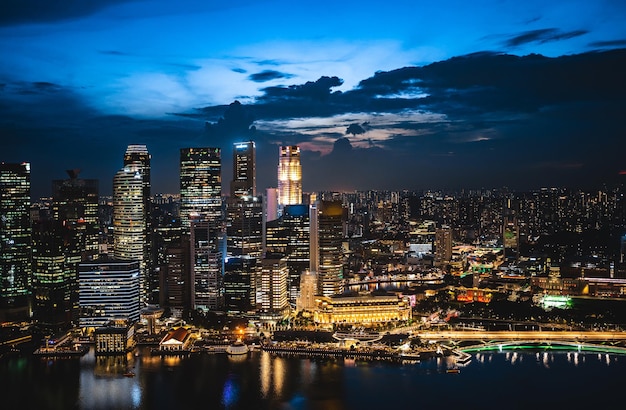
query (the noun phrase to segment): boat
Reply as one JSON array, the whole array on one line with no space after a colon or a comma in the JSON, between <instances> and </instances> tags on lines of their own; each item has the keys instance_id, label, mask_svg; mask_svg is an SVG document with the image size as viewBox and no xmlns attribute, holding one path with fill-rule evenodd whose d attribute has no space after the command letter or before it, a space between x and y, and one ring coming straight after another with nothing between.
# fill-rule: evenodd
<instances>
[{"instance_id":1,"label":"boat","mask_svg":"<svg viewBox=\"0 0 626 410\"><path fill-rule=\"evenodd\" d=\"M248 347L244 342L239 339L237 339L237 340L226 347L226 353L230 355L243 355L248 353L249 352L249 348Z\"/></svg>"},{"instance_id":2,"label":"boat","mask_svg":"<svg viewBox=\"0 0 626 410\"><path fill-rule=\"evenodd\" d=\"M460 369L456 368L451 368L446 370L446 373L452 373L450 374L460 373Z\"/></svg>"},{"instance_id":3,"label":"boat","mask_svg":"<svg viewBox=\"0 0 626 410\"><path fill-rule=\"evenodd\" d=\"M131 371L127 371L127 372L123 374L126 377L134 377L135 375L135 373Z\"/></svg>"}]
</instances>

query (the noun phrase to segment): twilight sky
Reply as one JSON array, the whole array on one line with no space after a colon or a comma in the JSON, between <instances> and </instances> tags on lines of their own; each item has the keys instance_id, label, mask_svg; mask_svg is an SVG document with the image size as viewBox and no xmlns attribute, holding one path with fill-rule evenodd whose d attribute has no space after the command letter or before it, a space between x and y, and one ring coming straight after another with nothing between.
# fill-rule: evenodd
<instances>
[{"instance_id":1,"label":"twilight sky","mask_svg":"<svg viewBox=\"0 0 626 410\"><path fill-rule=\"evenodd\" d=\"M232 176L232 143L253 139L257 144L258 190L277 185L278 145L299 144L303 151L303 188L306 193L319 190L509 188L522 190L551 186L590 188L617 182L626 171L626 3L622 0L484 0L290 1L236 0L220 3L210 0L23 0L0 2L0 162L31 162L33 198L50 194L52 179L66 179L65 169L81 168L81 177L99 179L101 195L112 193L112 180L128 144L146 144L152 155L152 193L178 193L178 150L185 147L222 147L224 192Z\"/></svg>"}]
</instances>

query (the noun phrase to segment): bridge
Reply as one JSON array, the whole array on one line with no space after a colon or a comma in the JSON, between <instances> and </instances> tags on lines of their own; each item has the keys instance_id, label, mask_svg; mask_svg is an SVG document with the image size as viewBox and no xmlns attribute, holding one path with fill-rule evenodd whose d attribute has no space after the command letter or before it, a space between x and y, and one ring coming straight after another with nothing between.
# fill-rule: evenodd
<instances>
[{"instance_id":1,"label":"bridge","mask_svg":"<svg viewBox=\"0 0 626 410\"><path fill-rule=\"evenodd\" d=\"M468 354L468 353L477 352L488 350L498 350L498 351L519 349L532 347L535 348L541 348L547 350L557 350L561 349L593 352L620 354L626 354L626 347L597 344L585 342L559 341L533 340L527 340L523 341L519 340L518 341L498 342L489 342L473 345L453 348L456 350Z\"/></svg>"},{"instance_id":2,"label":"bridge","mask_svg":"<svg viewBox=\"0 0 626 410\"><path fill-rule=\"evenodd\" d=\"M554 341L577 342L598 342L621 343L626 342L626 331L531 331L495 331L473 330L454 330L424 331L418 330L412 332L412 336L425 340L434 341L475 341L481 343L495 342L520 341L526 342L531 341L538 341L547 342Z\"/></svg>"}]
</instances>

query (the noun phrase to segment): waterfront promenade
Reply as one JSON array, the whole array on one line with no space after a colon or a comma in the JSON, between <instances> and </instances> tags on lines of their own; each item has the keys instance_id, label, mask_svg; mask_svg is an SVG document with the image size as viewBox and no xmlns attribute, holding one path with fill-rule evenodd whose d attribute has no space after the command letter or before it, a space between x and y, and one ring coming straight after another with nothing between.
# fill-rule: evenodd
<instances>
[{"instance_id":1,"label":"waterfront promenade","mask_svg":"<svg viewBox=\"0 0 626 410\"><path fill-rule=\"evenodd\" d=\"M475 341L479 342L496 341L568 341L591 342L626 342L626 331L579 331L575 330L559 331L495 331L473 330L439 330L435 331L425 330L420 330L409 333L414 337L418 337L423 340L436 341Z\"/></svg>"}]
</instances>

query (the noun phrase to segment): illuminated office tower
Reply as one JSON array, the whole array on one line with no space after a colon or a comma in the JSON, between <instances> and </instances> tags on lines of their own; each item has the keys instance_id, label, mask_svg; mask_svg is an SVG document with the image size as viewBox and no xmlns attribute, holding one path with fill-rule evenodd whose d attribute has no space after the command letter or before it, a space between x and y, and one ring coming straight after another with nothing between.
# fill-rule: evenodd
<instances>
[{"instance_id":1,"label":"illuminated office tower","mask_svg":"<svg viewBox=\"0 0 626 410\"><path fill-rule=\"evenodd\" d=\"M288 205L284 207L283 215L277 219L266 223L266 253L282 253L286 258L287 264L289 272L288 277L288 290L290 305L295 306L299 294L300 284L300 275L310 267L310 233L309 210L307 205L298 204L300 205Z\"/></svg>"},{"instance_id":2,"label":"illuminated office tower","mask_svg":"<svg viewBox=\"0 0 626 410\"><path fill-rule=\"evenodd\" d=\"M134 261L102 258L95 261L81 262L78 266L79 298L80 315L79 324L80 328L102 327L108 325L110 321L123 319L133 323L139 320L141 311L139 290L140 272L139 261Z\"/></svg>"},{"instance_id":3,"label":"illuminated office tower","mask_svg":"<svg viewBox=\"0 0 626 410\"><path fill-rule=\"evenodd\" d=\"M520 244L519 235L520 237L519 226L517 216L517 204L510 198L506 198L503 213L503 217L502 238L504 258L506 261L515 262L519 257L519 248Z\"/></svg>"},{"instance_id":4,"label":"illuminated office tower","mask_svg":"<svg viewBox=\"0 0 626 410\"><path fill-rule=\"evenodd\" d=\"M307 310L312 311L315 309L316 305L315 301L317 293L317 285L318 281L316 272L311 272L307 270L301 274L299 284L300 282L300 290L296 305L297 311Z\"/></svg>"},{"instance_id":5,"label":"illuminated office tower","mask_svg":"<svg viewBox=\"0 0 626 410\"><path fill-rule=\"evenodd\" d=\"M76 228L64 220L42 220L33 222L32 235L33 319L40 325L54 329L68 328L78 320L78 276L77 271L84 249L83 236L77 235Z\"/></svg>"},{"instance_id":6,"label":"illuminated office tower","mask_svg":"<svg viewBox=\"0 0 626 410\"><path fill-rule=\"evenodd\" d=\"M279 208L285 205L298 204L302 204L302 174L300 156L300 150L299 146L281 146L279 153L278 178L278 202Z\"/></svg>"},{"instance_id":7,"label":"illuminated office tower","mask_svg":"<svg viewBox=\"0 0 626 410\"><path fill-rule=\"evenodd\" d=\"M245 256L227 258L225 265L224 283L225 295L225 309L230 312L237 313L246 313L256 310L256 294L259 281L260 271L260 264L257 263L257 258Z\"/></svg>"},{"instance_id":8,"label":"illuminated office tower","mask_svg":"<svg viewBox=\"0 0 626 410\"><path fill-rule=\"evenodd\" d=\"M180 216L183 229L188 231L193 220L198 221L218 222L222 220L221 177L221 148L181 148L180 153Z\"/></svg>"},{"instance_id":9,"label":"illuminated office tower","mask_svg":"<svg viewBox=\"0 0 626 410\"><path fill-rule=\"evenodd\" d=\"M452 247L453 243L452 238L452 228L444 224L442 227L436 229L435 234L435 255L434 262L435 266L441 266L451 262L452 256Z\"/></svg>"},{"instance_id":10,"label":"illuminated office tower","mask_svg":"<svg viewBox=\"0 0 626 410\"><path fill-rule=\"evenodd\" d=\"M283 318L288 314L289 310L287 286L288 276L288 270L286 258L281 254L266 254L266 256L261 262L261 285L260 300L257 301L262 318L279 320Z\"/></svg>"},{"instance_id":11,"label":"illuminated office tower","mask_svg":"<svg viewBox=\"0 0 626 410\"><path fill-rule=\"evenodd\" d=\"M142 181L142 192L144 206L143 210L144 214L145 228L144 251L145 280L147 303L152 304L158 303L159 281L158 273L154 271L154 262L152 257L152 253L154 237L151 217L152 213L151 190L151 157L146 145L140 144L132 144L127 146L124 156L124 166L139 163L141 167Z\"/></svg>"},{"instance_id":12,"label":"illuminated office tower","mask_svg":"<svg viewBox=\"0 0 626 410\"><path fill-rule=\"evenodd\" d=\"M165 262L161 268L163 287L160 292L160 306L165 307L170 309L174 317L183 317L184 312L191 310L191 305L189 267L190 260L188 240L181 240L176 244L172 244L166 247L165 252Z\"/></svg>"},{"instance_id":13,"label":"illuminated office tower","mask_svg":"<svg viewBox=\"0 0 626 410\"><path fill-rule=\"evenodd\" d=\"M193 221L191 225L190 232L191 258L191 305L192 309L197 310L209 311L222 310L224 306L223 263L223 254L220 250L219 244L220 240L218 233L210 222L201 221L197 222Z\"/></svg>"},{"instance_id":14,"label":"illuminated office tower","mask_svg":"<svg viewBox=\"0 0 626 410\"><path fill-rule=\"evenodd\" d=\"M61 222L63 226L69 228L75 235L82 254L81 260L90 260L98 257L99 245L99 217L98 212L99 190L99 181L95 179L84 179L78 178L80 169L66 170L69 179L52 181L52 205L53 219Z\"/></svg>"},{"instance_id":15,"label":"illuminated office tower","mask_svg":"<svg viewBox=\"0 0 626 410\"><path fill-rule=\"evenodd\" d=\"M233 179L230 186L230 198L246 196L256 196L256 173L255 144L252 140L248 142L235 143L233 147Z\"/></svg>"},{"instance_id":16,"label":"illuminated office tower","mask_svg":"<svg viewBox=\"0 0 626 410\"><path fill-rule=\"evenodd\" d=\"M342 244L343 240L344 209L341 200L321 200L319 204L317 223L318 227L317 237L318 241L318 261L319 265L318 270L318 294L324 296L330 296L342 293L344 289L343 280Z\"/></svg>"},{"instance_id":17,"label":"illuminated office tower","mask_svg":"<svg viewBox=\"0 0 626 410\"><path fill-rule=\"evenodd\" d=\"M142 171L143 167L139 162L132 162L116 173L113 182L113 215L114 241L113 254L116 259L127 261L136 260L140 265L140 294L142 304L148 304L148 282L146 270L146 259L148 255L145 256L146 228L144 208L145 204L143 197L144 187Z\"/></svg>"},{"instance_id":18,"label":"illuminated office tower","mask_svg":"<svg viewBox=\"0 0 626 410\"><path fill-rule=\"evenodd\" d=\"M226 229L227 243L227 256L240 256L245 255L257 258L260 258L263 250L263 210L262 197L247 196L238 198L229 198L227 205L227 225Z\"/></svg>"},{"instance_id":19,"label":"illuminated office tower","mask_svg":"<svg viewBox=\"0 0 626 410\"><path fill-rule=\"evenodd\" d=\"M256 196L255 149L254 141L243 143L236 143L233 147L233 179L230 185L231 189L227 204L227 219L226 223L227 251L227 256L241 256L245 255L257 258L261 257L263 246L263 205L262 196Z\"/></svg>"},{"instance_id":20,"label":"illuminated office tower","mask_svg":"<svg viewBox=\"0 0 626 410\"><path fill-rule=\"evenodd\" d=\"M0 321L19 320L26 320L30 317L29 304L31 281L31 247L30 200L31 175L30 163L0 163Z\"/></svg>"}]
</instances>

